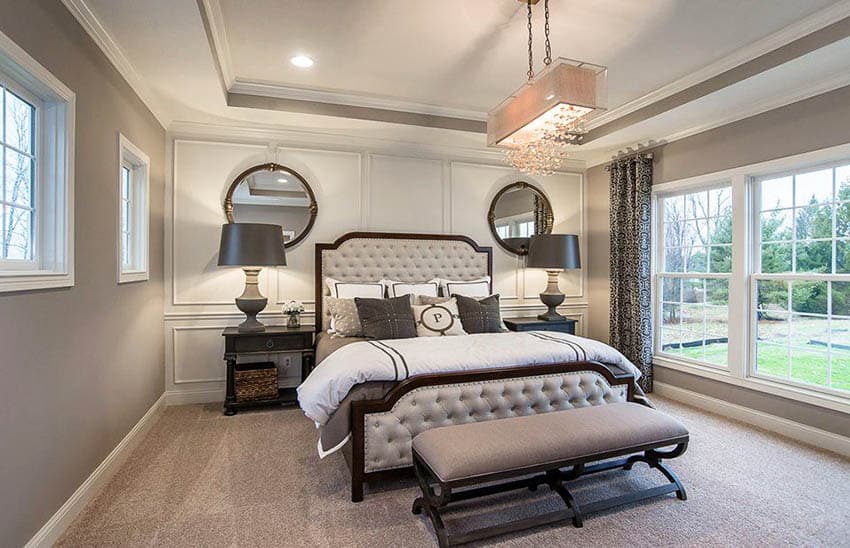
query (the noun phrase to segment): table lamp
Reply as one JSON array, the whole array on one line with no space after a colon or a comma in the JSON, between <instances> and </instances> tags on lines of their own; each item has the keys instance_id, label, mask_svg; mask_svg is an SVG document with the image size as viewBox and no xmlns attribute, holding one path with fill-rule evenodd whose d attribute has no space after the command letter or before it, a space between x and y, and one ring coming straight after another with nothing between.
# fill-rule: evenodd
<instances>
[{"instance_id":1,"label":"table lamp","mask_svg":"<svg viewBox=\"0 0 850 548\"><path fill-rule=\"evenodd\" d=\"M527 266L531 268L541 268L546 270L548 277L548 284L544 292L539 295L541 300L548 308L547 312L538 316L539 319L547 321L563 321L565 317L557 313L556 307L564 301L565 297L559 287L559 273L565 269L576 269L581 268L578 236L573 234L540 234L532 237L529 246Z\"/></svg>"},{"instance_id":2,"label":"table lamp","mask_svg":"<svg viewBox=\"0 0 850 548\"><path fill-rule=\"evenodd\" d=\"M262 332L266 327L255 317L266 307L268 299L261 294L258 287L258 277L262 266L277 266L286 265L282 228L278 225L251 223L231 223L222 225L218 264L220 266L242 266L245 274L245 288L241 296L235 299L237 308L246 314L246 320L239 325L239 332Z\"/></svg>"}]
</instances>

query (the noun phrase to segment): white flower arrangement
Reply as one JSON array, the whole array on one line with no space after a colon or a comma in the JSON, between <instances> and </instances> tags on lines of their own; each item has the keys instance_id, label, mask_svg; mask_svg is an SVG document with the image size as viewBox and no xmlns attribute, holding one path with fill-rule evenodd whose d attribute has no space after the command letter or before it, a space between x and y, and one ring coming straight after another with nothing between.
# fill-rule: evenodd
<instances>
[{"instance_id":1,"label":"white flower arrangement","mask_svg":"<svg viewBox=\"0 0 850 548\"><path fill-rule=\"evenodd\" d=\"M283 313L290 316L302 314L305 310L304 305L300 301L292 300L283 306Z\"/></svg>"}]
</instances>

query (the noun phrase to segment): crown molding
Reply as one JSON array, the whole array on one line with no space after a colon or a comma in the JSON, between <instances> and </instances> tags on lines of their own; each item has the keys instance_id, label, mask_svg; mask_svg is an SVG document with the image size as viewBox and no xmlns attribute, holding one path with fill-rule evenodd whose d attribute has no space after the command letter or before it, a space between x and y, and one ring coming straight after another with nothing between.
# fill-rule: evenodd
<instances>
[{"instance_id":1,"label":"crown molding","mask_svg":"<svg viewBox=\"0 0 850 548\"><path fill-rule=\"evenodd\" d=\"M91 8L86 4L85 0L62 0L62 2L88 34L158 121L163 128L167 128L171 120L164 109L148 86L143 78L120 48L117 43L98 19Z\"/></svg>"},{"instance_id":2,"label":"crown molding","mask_svg":"<svg viewBox=\"0 0 850 548\"><path fill-rule=\"evenodd\" d=\"M503 151L487 147L482 143L481 147L462 147L353 135L330 131L317 130L280 126L214 124L185 121L174 121L168 128L168 137L172 140L191 140L196 139L229 142L236 140L266 144L273 141L276 145L297 148L313 148L351 152L363 152L440 159L456 162L472 162L506 168ZM564 161L559 172L570 173L582 173L585 169L585 162L579 159L569 158Z\"/></svg>"},{"instance_id":3,"label":"crown molding","mask_svg":"<svg viewBox=\"0 0 850 548\"><path fill-rule=\"evenodd\" d=\"M763 99L758 102L747 104L742 108L731 112L726 116L714 119L710 122L693 126L667 135L659 138L652 138L651 148L657 146L679 140L748 118L826 93L850 85L850 72L845 72L823 81L813 81L809 85L789 91L783 94ZM587 169L609 162L618 150L633 148L637 149L646 147L646 141L639 141L612 149L606 149L586 158Z\"/></svg>"},{"instance_id":4,"label":"crown molding","mask_svg":"<svg viewBox=\"0 0 850 548\"><path fill-rule=\"evenodd\" d=\"M737 50L733 53L694 72L622 105L611 109L595 118L586 125L589 130L597 128L685 90L752 60L847 17L850 16L850 0L841 1L796 22L778 31Z\"/></svg>"},{"instance_id":5,"label":"crown molding","mask_svg":"<svg viewBox=\"0 0 850 548\"><path fill-rule=\"evenodd\" d=\"M479 110L455 107L449 107L436 105L380 95L321 88L307 88L283 85L271 82L247 80L237 78L229 91L233 93L341 105L385 110L478 121L487 121L487 113Z\"/></svg>"},{"instance_id":6,"label":"crown molding","mask_svg":"<svg viewBox=\"0 0 850 548\"><path fill-rule=\"evenodd\" d=\"M211 42L210 46L219 69L225 91L230 91L236 81L225 25L223 14L219 0L198 0L202 17L205 21Z\"/></svg>"}]
</instances>

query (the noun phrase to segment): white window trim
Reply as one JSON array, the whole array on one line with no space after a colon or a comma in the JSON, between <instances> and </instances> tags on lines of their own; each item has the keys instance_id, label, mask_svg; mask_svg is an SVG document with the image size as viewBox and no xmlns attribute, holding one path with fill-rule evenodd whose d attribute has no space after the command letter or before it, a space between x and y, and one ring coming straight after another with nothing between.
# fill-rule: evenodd
<instances>
[{"instance_id":1,"label":"white window trim","mask_svg":"<svg viewBox=\"0 0 850 548\"><path fill-rule=\"evenodd\" d=\"M150 278L149 220L150 216L150 159L144 152L123 135L118 133L118 150L117 195L116 254L117 280L119 284L146 281ZM133 194L131 202L133 213L131 232L133 239L131 252L134 256L135 269L125 271L122 258L122 243L123 239L121 231L123 171L124 166L130 167L131 187Z\"/></svg>"},{"instance_id":2,"label":"white window trim","mask_svg":"<svg viewBox=\"0 0 850 548\"><path fill-rule=\"evenodd\" d=\"M36 242L38 262L34 267L17 270L0 269L0 293L64 287L72 287L74 283L74 174L75 94L6 35L0 31L0 70L22 85L42 103L38 120L42 128L37 143L38 179Z\"/></svg>"},{"instance_id":3,"label":"white window trim","mask_svg":"<svg viewBox=\"0 0 850 548\"><path fill-rule=\"evenodd\" d=\"M754 237L754 222L747 222L754 198L753 179L787 171L796 171L830 165L850 158L850 143L834 147L670 182L653 185L653 213L659 196L698 190L727 180L732 182L733 228L733 261L729 300L729 366L728 370L666 355L653 354L653 364L659 366L821 407L850 414L850 396L836 393L827 388L822 390L801 383L753 376L752 312L750 307L753 278L750 274L752 255L750 243ZM652 240L653 249L658 250L658 215L653 215ZM652 278L654 284L658 268L657 251L652 254ZM653 317L655 335L658 329L658 319ZM653 316L658 313L658 306L653 302Z\"/></svg>"}]
</instances>

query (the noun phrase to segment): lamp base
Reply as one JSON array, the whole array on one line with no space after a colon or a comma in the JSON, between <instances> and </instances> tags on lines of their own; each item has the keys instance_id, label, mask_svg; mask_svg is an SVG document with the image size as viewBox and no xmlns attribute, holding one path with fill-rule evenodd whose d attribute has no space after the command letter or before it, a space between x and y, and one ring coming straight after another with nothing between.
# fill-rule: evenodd
<instances>
[{"instance_id":1,"label":"lamp base","mask_svg":"<svg viewBox=\"0 0 850 548\"><path fill-rule=\"evenodd\" d=\"M265 330L265 325L256 318L257 314L266 308L268 299L259 292L258 285L259 268L246 268L242 268L245 274L245 288L242 295L236 298L236 305L239 310L246 314L246 320L238 326L239 332L261 332Z\"/></svg>"},{"instance_id":2,"label":"lamp base","mask_svg":"<svg viewBox=\"0 0 850 548\"><path fill-rule=\"evenodd\" d=\"M562 321L567 318L557 312L556 307L563 303L565 299L565 295L560 291L558 283L558 278L560 270L547 270L548 280L547 289L539 295L541 300L548 308L547 312L537 316L539 320L550 321Z\"/></svg>"}]
</instances>

